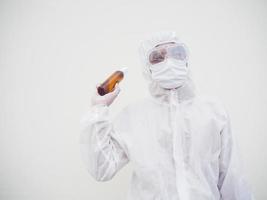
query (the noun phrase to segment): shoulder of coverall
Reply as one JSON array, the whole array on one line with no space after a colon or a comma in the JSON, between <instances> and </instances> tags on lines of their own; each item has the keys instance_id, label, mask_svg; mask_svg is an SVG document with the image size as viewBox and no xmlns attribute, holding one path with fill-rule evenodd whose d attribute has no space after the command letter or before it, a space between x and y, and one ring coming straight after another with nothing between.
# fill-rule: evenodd
<instances>
[{"instance_id":1,"label":"shoulder of coverall","mask_svg":"<svg viewBox=\"0 0 267 200\"><path fill-rule=\"evenodd\" d=\"M220 99L214 96L206 95L199 95L195 98L197 98L197 101L194 101L200 103L206 109L207 109L216 116L220 119L226 123L229 117L228 112L225 106Z\"/></svg>"}]
</instances>

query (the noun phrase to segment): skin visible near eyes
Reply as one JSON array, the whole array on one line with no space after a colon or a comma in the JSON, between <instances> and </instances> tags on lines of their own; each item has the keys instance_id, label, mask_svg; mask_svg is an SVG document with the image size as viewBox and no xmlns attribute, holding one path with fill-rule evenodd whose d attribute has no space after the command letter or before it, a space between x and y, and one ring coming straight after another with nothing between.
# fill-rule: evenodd
<instances>
[{"instance_id":1,"label":"skin visible near eyes","mask_svg":"<svg viewBox=\"0 0 267 200\"><path fill-rule=\"evenodd\" d=\"M153 64L159 63L160 62L164 60L165 58L165 56L167 53L165 49L161 49L160 51L155 51L151 53L149 57L149 61Z\"/></svg>"},{"instance_id":2,"label":"skin visible near eyes","mask_svg":"<svg viewBox=\"0 0 267 200\"><path fill-rule=\"evenodd\" d=\"M168 48L166 47L172 46L176 44L175 42L169 42L167 43L158 44L158 45L154 47L159 50L155 51L152 51L149 56L149 60L151 64L155 64L161 62L165 59L165 55L167 54L166 49L163 48Z\"/></svg>"},{"instance_id":3,"label":"skin visible near eyes","mask_svg":"<svg viewBox=\"0 0 267 200\"><path fill-rule=\"evenodd\" d=\"M182 61L186 59L186 53L185 49L183 45L178 45L177 43L173 42L169 42L167 43L163 43L156 46L149 55L149 61L151 65L156 64L162 62L167 58L165 57L171 57L175 59L180 60Z\"/></svg>"}]
</instances>

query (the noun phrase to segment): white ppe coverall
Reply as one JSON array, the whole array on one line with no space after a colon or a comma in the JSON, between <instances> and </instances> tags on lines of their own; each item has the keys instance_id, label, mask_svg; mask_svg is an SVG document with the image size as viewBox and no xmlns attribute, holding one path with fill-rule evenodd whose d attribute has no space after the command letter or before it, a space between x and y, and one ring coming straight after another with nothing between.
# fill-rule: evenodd
<instances>
[{"instance_id":1,"label":"white ppe coverall","mask_svg":"<svg viewBox=\"0 0 267 200\"><path fill-rule=\"evenodd\" d=\"M239 166L239 158L236 154L229 117L222 104L214 98L202 97L196 94L194 85L190 75L182 87L168 90L160 87L150 76L145 54L150 49L157 44L167 41L177 40L173 32L160 33L149 40L143 42L140 51L145 63L143 72L149 83L150 96L127 106L113 120L109 116L109 107L102 104L92 106L81 120L82 129L80 140L82 158L89 173L98 181L108 181L124 166L130 161L134 164L128 196L128 200L247 200L254 199L245 181Z\"/></svg>"}]
</instances>

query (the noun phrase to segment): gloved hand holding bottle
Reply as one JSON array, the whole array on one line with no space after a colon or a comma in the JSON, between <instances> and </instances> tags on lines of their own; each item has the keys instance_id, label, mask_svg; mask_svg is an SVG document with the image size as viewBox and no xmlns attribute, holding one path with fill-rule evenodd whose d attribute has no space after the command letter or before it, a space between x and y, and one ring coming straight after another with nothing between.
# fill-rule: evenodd
<instances>
[{"instance_id":1,"label":"gloved hand holding bottle","mask_svg":"<svg viewBox=\"0 0 267 200\"><path fill-rule=\"evenodd\" d=\"M96 87L96 90L94 94L91 99L91 104L92 106L97 105L104 105L109 106L113 102L120 92L120 88L118 84L117 82L113 91L102 96L99 94L97 90L100 85L99 83Z\"/></svg>"},{"instance_id":2,"label":"gloved hand holding bottle","mask_svg":"<svg viewBox=\"0 0 267 200\"><path fill-rule=\"evenodd\" d=\"M96 91L91 100L91 104L94 105L104 105L109 106L114 100L118 95L120 91L119 85L118 85L120 81L124 78L125 73L126 73L128 68L123 68L117 71L116 71L110 76L101 84L98 84L96 87Z\"/></svg>"}]
</instances>

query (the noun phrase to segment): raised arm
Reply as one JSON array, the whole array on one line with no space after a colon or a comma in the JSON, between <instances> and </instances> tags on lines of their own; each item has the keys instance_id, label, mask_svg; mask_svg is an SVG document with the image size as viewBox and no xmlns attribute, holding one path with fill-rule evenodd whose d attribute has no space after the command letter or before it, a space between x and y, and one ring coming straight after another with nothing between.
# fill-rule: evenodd
<instances>
[{"instance_id":1,"label":"raised arm","mask_svg":"<svg viewBox=\"0 0 267 200\"><path fill-rule=\"evenodd\" d=\"M120 137L114 129L113 123L111 121L109 115L109 106L119 93L119 88L117 87L112 93L106 94L109 96L97 96L98 101L93 103L92 107L90 109L82 119L81 124L82 129L80 137L80 144L82 159L89 173L98 181L107 181L111 179L129 160L126 152L126 148L123 142ZM107 98L109 100L107 103Z\"/></svg>"}]
</instances>

